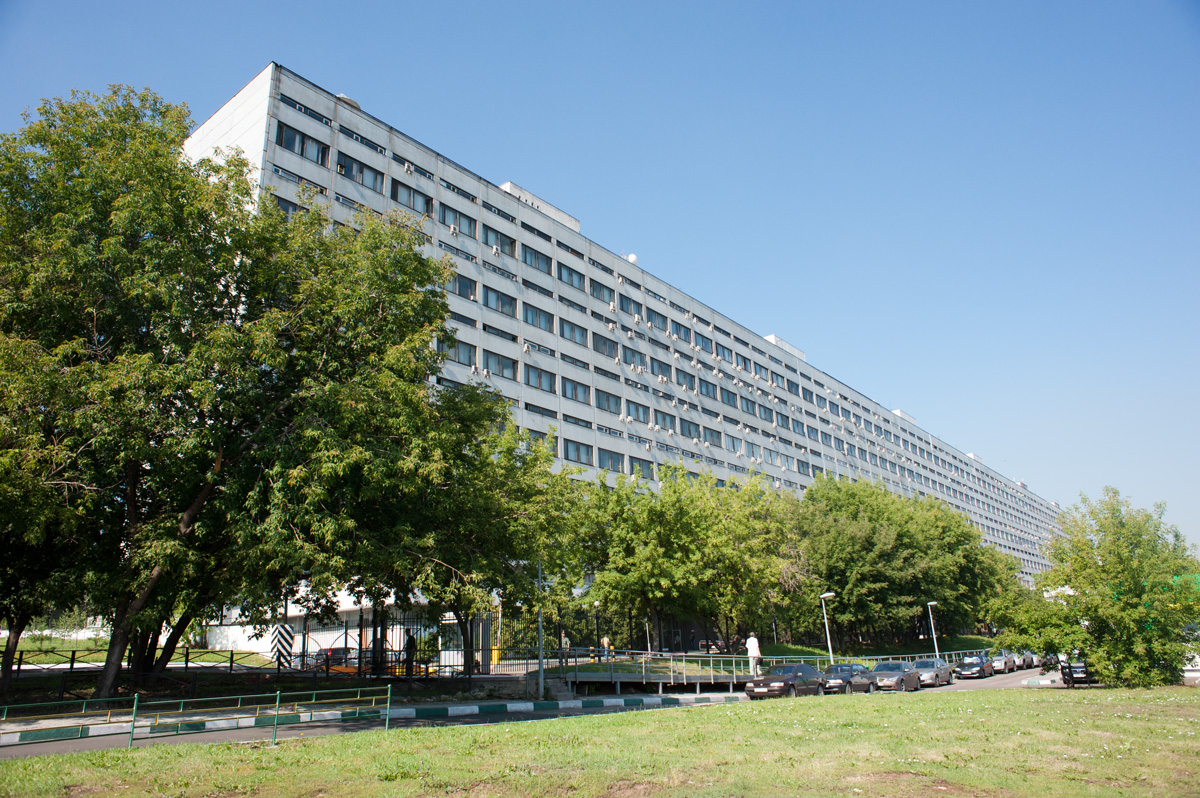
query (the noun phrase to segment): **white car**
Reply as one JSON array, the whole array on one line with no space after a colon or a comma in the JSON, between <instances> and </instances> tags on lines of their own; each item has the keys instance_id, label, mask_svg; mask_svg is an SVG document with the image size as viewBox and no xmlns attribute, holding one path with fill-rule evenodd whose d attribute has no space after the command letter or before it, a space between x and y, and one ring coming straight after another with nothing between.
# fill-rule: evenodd
<instances>
[{"instance_id":1,"label":"white car","mask_svg":"<svg viewBox=\"0 0 1200 798\"><path fill-rule=\"evenodd\" d=\"M1002 649L992 657L993 668L995 672L1000 672L1009 673L1017 670L1017 663L1015 655L1010 651L1006 649Z\"/></svg>"}]
</instances>

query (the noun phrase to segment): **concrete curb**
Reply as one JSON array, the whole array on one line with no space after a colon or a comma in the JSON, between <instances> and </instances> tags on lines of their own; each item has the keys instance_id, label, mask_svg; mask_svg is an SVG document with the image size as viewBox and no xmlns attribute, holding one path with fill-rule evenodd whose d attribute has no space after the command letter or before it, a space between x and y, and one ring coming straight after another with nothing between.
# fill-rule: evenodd
<instances>
[{"instance_id":1,"label":"concrete curb","mask_svg":"<svg viewBox=\"0 0 1200 798\"><path fill-rule=\"evenodd\" d=\"M639 708L643 709L733 703L750 700L743 694L726 695L670 696L646 696L619 698L598 698L552 701L520 701L488 703L393 707L389 717L399 719L440 718L475 715L542 712L573 709L624 708Z\"/></svg>"},{"instance_id":2,"label":"concrete curb","mask_svg":"<svg viewBox=\"0 0 1200 798\"><path fill-rule=\"evenodd\" d=\"M395 719L433 719L477 715L546 712L620 707L645 709L741 702L749 700L742 694L726 695L668 696L648 696L617 698L599 698L551 701L522 701L403 706L391 708L389 717ZM384 707L339 710L306 711L264 715L164 723L138 722L133 734L137 739L169 734L185 734L253 727L289 726L301 723L372 719L383 720ZM130 735L130 723L117 721L48 728L38 728L0 733L0 746L114 735Z\"/></svg>"}]
</instances>

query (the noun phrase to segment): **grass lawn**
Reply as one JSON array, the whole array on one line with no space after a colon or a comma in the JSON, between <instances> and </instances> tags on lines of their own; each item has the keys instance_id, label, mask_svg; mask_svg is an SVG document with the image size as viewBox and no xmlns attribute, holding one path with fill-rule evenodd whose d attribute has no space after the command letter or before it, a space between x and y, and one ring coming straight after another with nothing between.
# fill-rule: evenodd
<instances>
[{"instance_id":1,"label":"grass lawn","mask_svg":"<svg viewBox=\"0 0 1200 798\"><path fill-rule=\"evenodd\" d=\"M1019 796L1064 798L1095 795L1200 796L1200 689L1168 688L1155 691L1024 689L768 700L761 702L569 718L533 723L403 729L252 745L163 745L149 748L0 761L0 794L15 796L366 796L782 796Z\"/></svg>"}]
</instances>

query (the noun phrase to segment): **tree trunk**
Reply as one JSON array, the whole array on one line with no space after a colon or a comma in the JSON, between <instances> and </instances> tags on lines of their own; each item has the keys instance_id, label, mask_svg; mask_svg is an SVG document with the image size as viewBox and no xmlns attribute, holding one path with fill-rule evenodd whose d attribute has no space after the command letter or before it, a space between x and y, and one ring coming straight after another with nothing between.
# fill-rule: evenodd
<instances>
[{"instance_id":1,"label":"tree trunk","mask_svg":"<svg viewBox=\"0 0 1200 798\"><path fill-rule=\"evenodd\" d=\"M464 670L467 676L467 691L472 688L472 678L475 668L473 629L472 619L456 609L452 610L462 638L463 648L462 654Z\"/></svg>"},{"instance_id":2,"label":"tree trunk","mask_svg":"<svg viewBox=\"0 0 1200 798\"><path fill-rule=\"evenodd\" d=\"M155 684L159 676L164 673L173 656L179 642L194 617L194 612L190 609L183 612L176 621L163 644L162 650L154 662L150 676L150 683Z\"/></svg>"},{"instance_id":3,"label":"tree trunk","mask_svg":"<svg viewBox=\"0 0 1200 798\"><path fill-rule=\"evenodd\" d=\"M8 696L12 683L12 671L17 655L19 640L32 618L32 612L26 612L5 613L5 619L9 633L6 640L0 672L0 696Z\"/></svg>"}]
</instances>

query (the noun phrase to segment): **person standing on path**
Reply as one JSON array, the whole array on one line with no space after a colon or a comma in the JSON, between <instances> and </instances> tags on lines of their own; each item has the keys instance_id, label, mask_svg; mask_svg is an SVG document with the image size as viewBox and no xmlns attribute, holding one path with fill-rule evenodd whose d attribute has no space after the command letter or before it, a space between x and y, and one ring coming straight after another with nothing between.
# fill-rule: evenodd
<instances>
[{"instance_id":1,"label":"person standing on path","mask_svg":"<svg viewBox=\"0 0 1200 798\"><path fill-rule=\"evenodd\" d=\"M601 638L602 657L602 661L610 661L611 657L611 641L607 634Z\"/></svg>"},{"instance_id":2,"label":"person standing on path","mask_svg":"<svg viewBox=\"0 0 1200 798\"><path fill-rule=\"evenodd\" d=\"M761 664L762 658L758 640L754 632L751 631L746 641L747 652L752 678L757 678L761 676Z\"/></svg>"},{"instance_id":3,"label":"person standing on path","mask_svg":"<svg viewBox=\"0 0 1200 798\"><path fill-rule=\"evenodd\" d=\"M407 632L404 647L404 654L405 676L411 679L414 674L414 666L417 646L417 642L413 634L411 628Z\"/></svg>"},{"instance_id":4,"label":"person standing on path","mask_svg":"<svg viewBox=\"0 0 1200 798\"><path fill-rule=\"evenodd\" d=\"M567 668L571 643L564 630L560 634L560 641L559 662L560 668Z\"/></svg>"}]
</instances>

